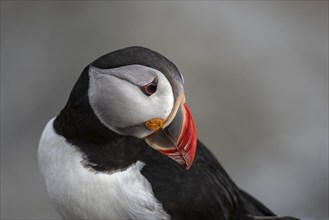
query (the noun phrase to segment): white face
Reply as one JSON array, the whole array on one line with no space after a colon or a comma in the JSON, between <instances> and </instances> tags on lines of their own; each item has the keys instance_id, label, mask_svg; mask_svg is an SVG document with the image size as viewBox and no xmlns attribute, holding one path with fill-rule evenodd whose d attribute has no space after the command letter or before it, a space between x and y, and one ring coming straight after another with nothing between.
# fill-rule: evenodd
<instances>
[{"instance_id":1,"label":"white face","mask_svg":"<svg viewBox=\"0 0 329 220\"><path fill-rule=\"evenodd\" d=\"M105 126L119 134L126 135L131 135L139 138L143 138L149 135L153 132L145 127L144 123L151 119L158 118L166 120L172 110L174 103L174 97L171 85L164 75L159 71L152 68L140 65L130 65L111 69L99 69L95 67L90 67L89 72L90 77L88 94L91 106L96 115ZM155 81L157 81L157 89L151 96L143 91L143 86Z\"/></svg>"}]
</instances>

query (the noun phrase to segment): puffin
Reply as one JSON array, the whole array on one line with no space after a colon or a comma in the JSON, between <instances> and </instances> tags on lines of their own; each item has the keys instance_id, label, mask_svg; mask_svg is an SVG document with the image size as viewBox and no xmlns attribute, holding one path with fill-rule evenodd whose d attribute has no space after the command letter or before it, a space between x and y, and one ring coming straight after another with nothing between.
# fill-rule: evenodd
<instances>
[{"instance_id":1,"label":"puffin","mask_svg":"<svg viewBox=\"0 0 329 220\"><path fill-rule=\"evenodd\" d=\"M267 207L235 184L209 149L197 139L196 128L191 112L186 103L183 77L174 63L162 55L152 50L138 46L132 46L111 52L100 57L85 67L73 88L66 104L59 114L48 122L40 138L38 150L38 160L40 169L45 181L49 196L56 210L63 219L192 219L250 220L273 219L295 219L291 217L278 217Z\"/></svg>"}]
</instances>

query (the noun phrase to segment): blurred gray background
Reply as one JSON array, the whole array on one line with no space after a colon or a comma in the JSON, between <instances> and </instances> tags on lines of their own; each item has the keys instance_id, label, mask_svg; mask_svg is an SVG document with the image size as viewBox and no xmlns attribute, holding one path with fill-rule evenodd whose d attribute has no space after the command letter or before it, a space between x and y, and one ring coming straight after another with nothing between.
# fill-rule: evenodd
<instances>
[{"instance_id":1,"label":"blurred gray background","mask_svg":"<svg viewBox=\"0 0 329 220\"><path fill-rule=\"evenodd\" d=\"M196 122L199 137L214 153L237 184L252 194L280 215L292 215L298 217L328 218L328 1L273 1L167 2L71 1L44 1L1 1L1 219L16 218L58 218L49 200L43 180L38 170L37 157L38 140L47 121L58 113L65 104L71 89L85 66L98 57L113 50L135 45L145 46L163 54L176 64L184 76L187 100Z\"/></svg>"}]
</instances>

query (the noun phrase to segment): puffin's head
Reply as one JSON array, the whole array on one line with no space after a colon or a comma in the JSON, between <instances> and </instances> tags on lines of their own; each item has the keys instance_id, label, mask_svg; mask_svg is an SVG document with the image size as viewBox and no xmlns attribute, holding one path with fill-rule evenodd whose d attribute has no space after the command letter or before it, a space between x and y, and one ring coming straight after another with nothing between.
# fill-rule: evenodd
<instances>
[{"instance_id":1,"label":"puffin's head","mask_svg":"<svg viewBox=\"0 0 329 220\"><path fill-rule=\"evenodd\" d=\"M148 145L165 155L171 158L188 169L192 164L194 157L197 143L196 138L196 131L192 116L186 104L185 99L183 85L183 78L175 65L163 56L155 52L145 48L139 47L129 47L104 55L89 65L89 83L88 96L90 104L95 114L102 123L106 127L120 135L128 135L145 140Z\"/></svg>"}]
</instances>

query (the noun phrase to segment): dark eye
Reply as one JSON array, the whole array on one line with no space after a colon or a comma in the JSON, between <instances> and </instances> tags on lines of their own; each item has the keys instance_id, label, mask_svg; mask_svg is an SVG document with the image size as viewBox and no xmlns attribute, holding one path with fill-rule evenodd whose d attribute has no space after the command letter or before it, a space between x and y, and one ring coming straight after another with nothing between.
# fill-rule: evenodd
<instances>
[{"instance_id":1,"label":"dark eye","mask_svg":"<svg viewBox=\"0 0 329 220\"><path fill-rule=\"evenodd\" d=\"M153 94L157 91L157 79L154 79L152 82L147 84L142 87L142 91L148 96L152 95Z\"/></svg>"},{"instance_id":2,"label":"dark eye","mask_svg":"<svg viewBox=\"0 0 329 220\"><path fill-rule=\"evenodd\" d=\"M143 90L145 94L149 96L155 93L157 89L157 85L156 84L152 82L153 83L150 83L146 85L143 86Z\"/></svg>"}]
</instances>

